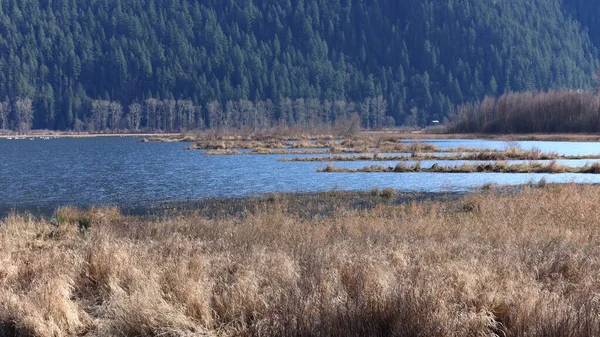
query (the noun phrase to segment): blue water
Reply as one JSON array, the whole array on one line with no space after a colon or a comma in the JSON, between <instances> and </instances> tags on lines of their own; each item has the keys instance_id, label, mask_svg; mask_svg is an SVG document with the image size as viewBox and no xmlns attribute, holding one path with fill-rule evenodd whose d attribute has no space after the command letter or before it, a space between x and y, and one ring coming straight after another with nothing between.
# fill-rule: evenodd
<instances>
[{"instance_id":1,"label":"blue water","mask_svg":"<svg viewBox=\"0 0 600 337\"><path fill-rule=\"evenodd\" d=\"M525 150L529 150L536 147L544 152L555 152L559 154L570 155L594 155L600 153L600 143L588 142L560 142L538 141L526 141L510 142L494 140L483 140L475 139L471 140L459 139L424 139L418 141L424 143L433 144L442 149L456 148L460 147L483 148L501 150L505 149L514 143ZM406 141L409 143L415 141Z\"/></svg>"},{"instance_id":2,"label":"blue water","mask_svg":"<svg viewBox=\"0 0 600 337\"><path fill-rule=\"evenodd\" d=\"M507 184L521 184L538 181L543 177L549 182L600 183L600 175L580 174L506 174L484 173L456 174L426 173L317 173L316 169L324 167L327 163L311 162L278 162L282 155L205 156L199 151L186 151L187 143L140 143L137 138L99 137L99 138L32 140L14 140L0 139L0 208L55 207L62 205L88 206L101 204L122 205L139 205L151 202L192 200L215 197L239 197L271 192L304 192L338 190L369 190L376 187L391 187L404 191L443 192L464 192L488 183ZM534 147L567 155L600 153L600 143L568 142L518 142L525 149ZM507 144L499 141L469 140L426 140L442 148L465 146L502 149ZM337 167L360 167L368 165L395 165L395 162L338 162ZM565 165L580 166L593 160L578 161L558 161ZM438 161L439 164L461 164L455 161ZM422 166L433 165L433 161L426 161Z\"/></svg>"}]
</instances>

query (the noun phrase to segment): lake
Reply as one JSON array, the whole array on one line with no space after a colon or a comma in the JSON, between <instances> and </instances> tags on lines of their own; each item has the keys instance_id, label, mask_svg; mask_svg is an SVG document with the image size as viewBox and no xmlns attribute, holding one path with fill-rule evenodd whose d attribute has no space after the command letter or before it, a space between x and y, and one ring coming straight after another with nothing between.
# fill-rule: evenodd
<instances>
[{"instance_id":1,"label":"lake","mask_svg":"<svg viewBox=\"0 0 600 337\"><path fill-rule=\"evenodd\" d=\"M135 206L166 201L182 201L221 197L241 197L273 192L306 192L338 190L369 190L375 188L392 187L402 191L443 192L465 192L488 183L507 184L521 184L539 181L543 176L549 182L600 183L600 175L580 174L509 174L487 173L454 174L432 173L316 173L328 163L320 162L278 162L282 155L255 155L207 156L198 151L186 151L187 143L140 143L137 137L98 137L94 138L68 138L24 140L0 139L0 210L17 209L52 209L62 205L90 206L95 205L112 205ZM600 153L600 144L583 142L550 142L524 141L518 142L524 150L533 147L568 155ZM479 140L422 140L442 148L453 148L461 146L502 149L506 147L506 142ZM395 165L397 162L337 162L338 167L361 167L374 164ZM559 162L570 165L583 165L593 160ZM422 162L423 167L434 162Z\"/></svg>"}]
</instances>

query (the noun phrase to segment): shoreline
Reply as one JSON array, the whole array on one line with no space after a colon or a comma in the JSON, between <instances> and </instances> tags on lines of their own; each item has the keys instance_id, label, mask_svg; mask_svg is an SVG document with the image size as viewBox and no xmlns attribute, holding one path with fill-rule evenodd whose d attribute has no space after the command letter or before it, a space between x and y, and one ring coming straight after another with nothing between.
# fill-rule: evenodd
<instances>
[{"instance_id":1,"label":"shoreline","mask_svg":"<svg viewBox=\"0 0 600 337\"><path fill-rule=\"evenodd\" d=\"M27 139L34 138L32 139L48 138L84 138L107 137L171 137L180 136L180 133L119 133L109 134L79 133L35 133L33 134L24 134L4 135L0 135L0 139Z\"/></svg>"},{"instance_id":2,"label":"shoreline","mask_svg":"<svg viewBox=\"0 0 600 337\"><path fill-rule=\"evenodd\" d=\"M378 131L368 130L364 130L355 135L355 137L381 137L379 138L392 137L408 140L455 140L459 139L478 140L515 141L543 141L566 142L600 142L600 134L569 134L565 133L549 134L545 133L521 134L489 134L467 133L428 133L424 131L416 131L410 132L398 130L382 130ZM160 138L179 137L184 138L181 132L177 133L91 133L84 132L82 133L71 132L45 131L39 133L35 132L26 134L0 134L0 139L17 138L34 139L50 137L51 138L83 138L106 137L156 137ZM199 135L212 132L211 130L198 132Z\"/></svg>"},{"instance_id":3,"label":"shoreline","mask_svg":"<svg viewBox=\"0 0 600 337\"><path fill-rule=\"evenodd\" d=\"M88 210L108 208L118 208L122 215L154 218L169 215L202 215L208 218L217 218L241 216L252 213L267 205L280 205L278 209L304 217L317 215L322 216L334 211L337 206L358 210L369 210L382 203L391 206L405 205L413 203L457 202L465 198L490 193L513 193L527 188L540 187L540 183L533 181L527 184L511 185L486 184L463 191L444 191L430 192L404 191L389 187L376 187L370 190L358 191L338 191L334 190L309 192L276 192L245 196L213 197L204 199L151 201L128 204L103 204L77 205L73 204L17 205L0 205L0 220L10 215L30 215L36 218L52 218L60 208L71 208L83 210ZM558 188L566 186L600 186L596 184L556 183L548 183L547 186L554 186Z\"/></svg>"},{"instance_id":4,"label":"shoreline","mask_svg":"<svg viewBox=\"0 0 600 337\"><path fill-rule=\"evenodd\" d=\"M402 204L412 202L457 200L466 195L482 192L477 188L468 192L406 192L390 188L375 188L367 191L335 191L267 193L253 196L231 197L219 197L191 200L177 200L155 201L124 205L106 204L84 205L49 205L0 205L0 219L12 214L28 214L33 216L50 218L54 215L57 209L64 207L72 207L80 209L89 209L109 207L118 207L124 215L145 216L154 216L168 214L175 214L200 212L208 217L235 216L251 211L263 205L271 203L288 205L288 209L296 208L299 214L309 208L319 208L326 209L333 203L338 203L353 208L369 209L384 199L387 203L396 204ZM385 194L384 191L394 191L390 194Z\"/></svg>"},{"instance_id":5,"label":"shoreline","mask_svg":"<svg viewBox=\"0 0 600 337\"><path fill-rule=\"evenodd\" d=\"M490 134L468 133L427 133L423 131L403 132L391 130L383 130L381 131L361 131L359 135L374 137L399 137L404 139L425 140L430 139L434 140L455 139L484 140L511 141L542 141L565 142L600 142L600 134L583 134L575 133L571 134L565 133L550 134L546 133L512 134Z\"/></svg>"}]
</instances>

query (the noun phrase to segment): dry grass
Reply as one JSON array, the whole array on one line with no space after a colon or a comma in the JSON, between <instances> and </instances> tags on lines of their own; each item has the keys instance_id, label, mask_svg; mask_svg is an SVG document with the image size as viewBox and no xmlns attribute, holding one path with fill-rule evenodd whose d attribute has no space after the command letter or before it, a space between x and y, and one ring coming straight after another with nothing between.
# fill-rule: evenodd
<instances>
[{"instance_id":1,"label":"dry grass","mask_svg":"<svg viewBox=\"0 0 600 337\"><path fill-rule=\"evenodd\" d=\"M405 132L394 130L388 130L386 131L364 131L359 134L360 136L376 138L382 138L384 137L400 139L415 139L419 140L434 139L484 139L510 141L552 141L585 142L600 142L600 136L596 133L552 133L535 133L513 134L500 134L468 133L431 133L426 131Z\"/></svg>"},{"instance_id":2,"label":"dry grass","mask_svg":"<svg viewBox=\"0 0 600 337\"><path fill-rule=\"evenodd\" d=\"M196 132L188 132L179 134L159 133L88 133L66 132L43 130L33 130L29 133L21 136L29 138L49 137L68 138L109 137L146 137L144 141L158 141L163 140L169 142L177 141L182 142L192 142L208 140L231 139L255 139L262 140L275 138L281 140L294 140L298 141L310 139L319 139L325 141L336 139L328 130L317 130L313 132L309 130L276 129L244 132L240 130L232 130L228 132L221 130L208 130ZM574 133L565 133L545 134L541 133L519 134L486 134L464 133L441 133L429 128L422 131L407 132L401 129L393 129L382 131L361 131L353 137L358 138L385 139L413 139L417 140L438 139L487 139L513 141L535 140L540 141L569 141L580 142L584 141L595 142L600 141L600 135L596 134ZM0 134L0 138L14 137L17 133L9 132L5 134Z\"/></svg>"},{"instance_id":3,"label":"dry grass","mask_svg":"<svg viewBox=\"0 0 600 337\"><path fill-rule=\"evenodd\" d=\"M570 160L600 159L600 155L560 155L554 152L543 152L536 148L529 150L515 149L511 148L503 151L493 150L482 150L478 152L476 149L468 148L470 149L461 148L463 149L456 149L458 153L451 153L447 155L443 155L423 153L412 153L410 156L406 155L382 155L378 152L374 152L373 155L369 154L337 156L302 157L286 158L282 158L281 161L305 162L329 162L336 161L340 162L357 161L410 161L441 160L452 161L456 160L471 161L495 161L518 160L558 160L556 159Z\"/></svg>"},{"instance_id":4,"label":"dry grass","mask_svg":"<svg viewBox=\"0 0 600 337\"><path fill-rule=\"evenodd\" d=\"M372 165L359 168L344 168L336 167L331 163L324 168L318 170L318 172L337 173L354 173L358 172L367 173L378 173L393 172L397 173L414 172L449 173L548 173L552 174L561 173L573 173L600 174L600 163L597 162L580 167L572 167L558 164L555 160L548 163L533 162L509 165L507 162L500 161L492 163L483 164L471 163L466 162L460 165L444 165L434 164L430 167L422 167L420 162L410 165L401 160L395 167L380 165Z\"/></svg>"},{"instance_id":5,"label":"dry grass","mask_svg":"<svg viewBox=\"0 0 600 337\"><path fill-rule=\"evenodd\" d=\"M213 155L264 154L275 154L279 155L292 154L340 154L349 153L368 154L391 153L408 153L417 160L436 160L435 152L454 153L447 160L529 160L570 159L595 159L599 156L561 156L556 153L543 153L538 148L526 151L515 145L510 145L504 150L499 150L465 147L442 149L433 144L422 142L425 138L442 139L467 138L481 138L476 135L464 134L457 134L435 135L420 133L406 133L390 131L368 132L363 132L350 137L336 137L329 134L302 132L281 133L276 130L266 130L258 132L240 133L232 133L209 131L193 134L142 139L143 142L193 142L187 149L192 150L203 150L205 154ZM553 140L552 136L575 141L598 140L590 135L505 135L499 136L487 135L482 138L503 139L508 141L537 139L544 140ZM396 160L391 156L373 156L378 160ZM306 160L297 159L293 161L319 161L319 159ZM353 160L363 160L363 156L356 156ZM406 144L406 140L414 141ZM296 153L297 148L303 150Z\"/></svg>"},{"instance_id":6,"label":"dry grass","mask_svg":"<svg viewBox=\"0 0 600 337\"><path fill-rule=\"evenodd\" d=\"M243 152L237 149L211 150L203 152L204 155L268 155L313 155L317 154L324 155L333 153L328 151L314 149L300 150L285 150L262 148L255 148L250 151L245 151Z\"/></svg>"},{"instance_id":7,"label":"dry grass","mask_svg":"<svg viewBox=\"0 0 600 337\"><path fill-rule=\"evenodd\" d=\"M220 142L236 142L241 144L254 142L267 143L290 142L308 142L315 141L324 143L336 138L332 135L318 132L309 132L305 130L288 130L283 132L279 130L262 130L245 132L241 130L233 130L229 133L222 130L207 130L202 132L188 133L184 133L177 135L156 136L141 141L148 142L197 142L202 145L205 144L216 144Z\"/></svg>"},{"instance_id":8,"label":"dry grass","mask_svg":"<svg viewBox=\"0 0 600 337\"><path fill-rule=\"evenodd\" d=\"M394 153L406 153L416 158L437 158L432 154L426 154L431 152L450 153L457 153L452 156L457 158L465 153L469 157L474 157L483 153L490 155L502 152L497 150L465 147L441 149L432 144L424 143L403 144L401 139L396 142L368 142L364 141L358 142L334 141L329 141L324 143L319 141L313 142L304 141L302 142L289 142L273 144L258 142L221 142L197 143L192 145L187 148L189 150L204 150L203 154L211 155L268 154L288 155L301 154L363 154L355 158L361 158L368 154L372 154L377 157L381 152ZM505 157L509 159L506 155L496 154L498 158ZM519 156L524 156L530 153L525 151ZM321 161L323 160L313 159L308 161ZM250 150L248 153L240 150ZM551 156L554 154L543 154L547 156ZM306 161L308 160L292 160L295 161ZM551 159L539 157L538 159ZM386 156L380 156L380 158L386 158ZM591 158L596 158L596 156L591 156Z\"/></svg>"},{"instance_id":9,"label":"dry grass","mask_svg":"<svg viewBox=\"0 0 600 337\"><path fill-rule=\"evenodd\" d=\"M218 155L247 154L271 154L263 149L271 149L273 154L295 154L294 149L305 149L304 153L313 153L318 154L326 151L330 153L380 153L384 152L393 153L411 153L414 157L421 153L438 152L480 152L484 149L471 148L441 149L432 144L417 141L406 144L406 139L412 139L412 137L405 138L382 134L372 136L368 133L363 133L350 137L336 137L324 134L277 134L265 132L264 133L238 134L221 134L210 132L200 133L193 135L182 135L174 137L157 137L140 140L144 142L194 142L186 149L191 150L203 150L205 154ZM247 153L239 150L252 150Z\"/></svg>"},{"instance_id":10,"label":"dry grass","mask_svg":"<svg viewBox=\"0 0 600 337\"><path fill-rule=\"evenodd\" d=\"M190 336L194 335L255 336L585 336L600 335L600 308L597 304L600 291L600 187L590 186L551 186L527 189L519 193L497 191L467 196L456 202L395 204L384 202L368 210L339 206L332 215L301 218L280 205L277 198L269 198L262 208L236 216L208 219L199 214L149 220L119 216L113 210L86 212L71 209L61 211L63 219L89 218L92 225L83 232L74 221L64 220L57 224L12 214L0 222L0 336Z\"/></svg>"}]
</instances>

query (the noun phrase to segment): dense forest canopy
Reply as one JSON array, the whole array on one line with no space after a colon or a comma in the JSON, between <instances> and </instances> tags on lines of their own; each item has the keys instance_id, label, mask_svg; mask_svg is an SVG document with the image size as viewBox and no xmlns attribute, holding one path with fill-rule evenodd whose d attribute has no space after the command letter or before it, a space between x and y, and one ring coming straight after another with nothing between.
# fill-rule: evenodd
<instances>
[{"instance_id":1,"label":"dense forest canopy","mask_svg":"<svg viewBox=\"0 0 600 337\"><path fill-rule=\"evenodd\" d=\"M119 129L171 130L204 127L245 126L259 127L280 124L307 126L317 123L330 123L358 112L364 126L375 128L396 125L426 125L435 119L443 119L455 105L481 100L485 95L498 96L507 91L561 88L588 89L593 86L593 75L598 65L596 44L600 44L600 4L583 0L191 0L0 0L0 129L20 130L34 128L92 130Z\"/></svg>"}]
</instances>

